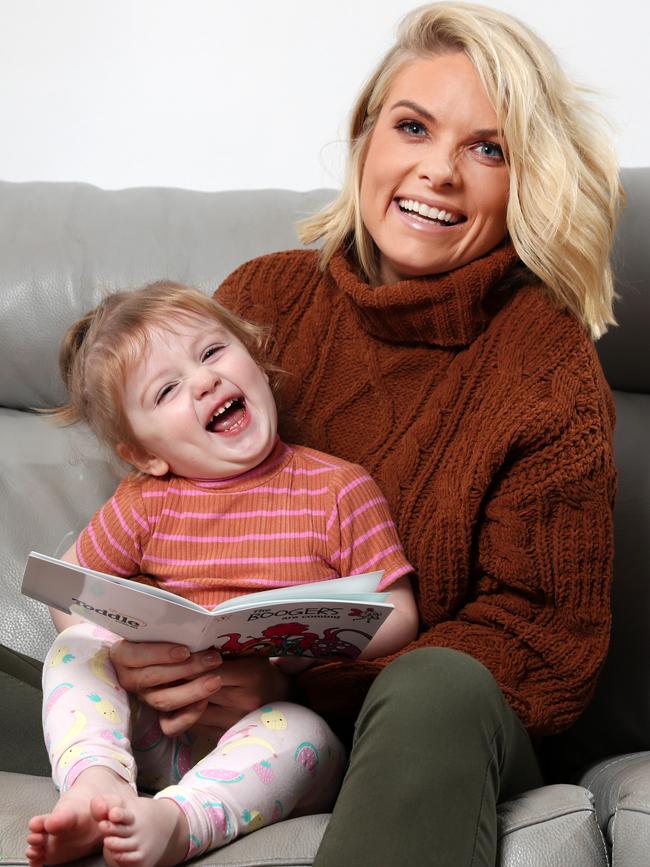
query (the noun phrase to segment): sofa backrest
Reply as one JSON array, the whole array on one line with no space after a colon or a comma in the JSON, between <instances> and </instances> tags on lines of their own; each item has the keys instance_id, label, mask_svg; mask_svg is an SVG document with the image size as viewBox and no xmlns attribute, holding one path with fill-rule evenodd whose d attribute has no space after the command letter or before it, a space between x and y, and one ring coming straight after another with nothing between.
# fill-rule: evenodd
<instances>
[{"instance_id":1,"label":"sofa backrest","mask_svg":"<svg viewBox=\"0 0 650 867\"><path fill-rule=\"evenodd\" d=\"M119 472L86 434L53 427L29 408L50 406L63 398L56 361L58 343L67 325L100 300L104 292L166 277L196 285L209 293L239 263L259 254L298 245L293 224L333 196L330 190L308 192L266 191L208 193L169 189L135 189L111 192L80 184L0 183L0 568L5 584L0 617L0 639L21 650L43 656L53 633L44 607L21 597L18 590L25 558L31 547L51 554L60 549L65 533L77 533L90 513L109 496ZM645 536L650 533L650 360L646 336L650 327L650 168L622 170L629 201L620 226L614 258L619 296L616 308L619 323L597 345L617 406L616 452L619 486L615 515L616 552L613 596L614 622L611 649L592 704L566 742L570 751L590 757L649 747L650 731L650 549Z\"/></svg>"},{"instance_id":2,"label":"sofa backrest","mask_svg":"<svg viewBox=\"0 0 650 867\"><path fill-rule=\"evenodd\" d=\"M211 293L235 267L259 254L299 246L294 224L333 196L333 191L320 190L303 193L273 190L210 193L176 189L146 188L106 191L87 184L67 183L0 183L0 406L18 408L51 406L65 397L56 368L58 346L65 329L110 291L135 287L157 279L179 280Z\"/></svg>"}]
</instances>

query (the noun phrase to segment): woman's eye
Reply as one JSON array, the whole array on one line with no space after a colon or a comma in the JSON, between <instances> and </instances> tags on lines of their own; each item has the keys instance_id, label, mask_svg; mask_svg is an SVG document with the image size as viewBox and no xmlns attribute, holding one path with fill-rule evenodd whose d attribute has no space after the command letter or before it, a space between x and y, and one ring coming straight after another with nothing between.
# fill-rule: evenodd
<instances>
[{"instance_id":1,"label":"woman's eye","mask_svg":"<svg viewBox=\"0 0 650 867\"><path fill-rule=\"evenodd\" d=\"M425 135L427 131L424 125L417 121L411 120L405 120L398 123L396 128L411 137L421 137Z\"/></svg>"},{"instance_id":2,"label":"woman's eye","mask_svg":"<svg viewBox=\"0 0 650 867\"><path fill-rule=\"evenodd\" d=\"M492 142L480 142L474 146L474 150L481 156L490 161L500 162L504 160L503 148L499 144Z\"/></svg>"},{"instance_id":3,"label":"woman's eye","mask_svg":"<svg viewBox=\"0 0 650 867\"><path fill-rule=\"evenodd\" d=\"M202 361L206 361L215 355L219 350L223 348L221 345L214 345L207 348L203 353L201 359Z\"/></svg>"}]
</instances>

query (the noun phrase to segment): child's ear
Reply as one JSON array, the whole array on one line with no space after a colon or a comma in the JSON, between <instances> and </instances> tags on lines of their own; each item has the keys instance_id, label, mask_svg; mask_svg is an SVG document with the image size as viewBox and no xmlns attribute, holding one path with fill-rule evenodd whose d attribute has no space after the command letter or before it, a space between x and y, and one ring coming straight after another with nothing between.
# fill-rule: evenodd
<instances>
[{"instance_id":1,"label":"child's ear","mask_svg":"<svg viewBox=\"0 0 650 867\"><path fill-rule=\"evenodd\" d=\"M119 443L116 448L117 453L120 458L142 472L154 476L164 476L169 470L169 465L162 459L144 452L137 447L127 443Z\"/></svg>"}]
</instances>

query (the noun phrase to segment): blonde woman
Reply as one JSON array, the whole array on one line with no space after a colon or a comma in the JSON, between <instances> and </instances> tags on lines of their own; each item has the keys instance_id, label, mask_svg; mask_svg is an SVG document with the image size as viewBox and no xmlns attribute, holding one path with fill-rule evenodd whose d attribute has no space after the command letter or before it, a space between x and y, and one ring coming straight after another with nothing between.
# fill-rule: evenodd
<instances>
[{"instance_id":1,"label":"blonde woman","mask_svg":"<svg viewBox=\"0 0 650 867\"><path fill-rule=\"evenodd\" d=\"M225 663L212 671L201 654L174 662L172 645L114 645L113 658L124 687L161 709L162 728L173 734L198 722L226 729L250 707L293 694L320 713L352 746L349 768L315 864L319 867L347 864L494 865L496 856L497 801L542 782L533 746L536 738L569 727L588 703L609 641L614 473L612 458L613 407L592 343L613 321L609 252L622 195L611 147L586 96L567 79L549 49L516 19L486 7L448 3L424 6L404 18L395 45L377 67L352 111L348 177L337 200L302 226L304 241L322 240L322 251L292 251L256 259L237 270L218 291L222 303L271 327L278 340L273 361L291 373L282 424L284 436L368 466L390 503L407 557L417 570L421 630L418 639L394 657L358 663L327 663L288 679L265 663Z\"/></svg>"}]
</instances>

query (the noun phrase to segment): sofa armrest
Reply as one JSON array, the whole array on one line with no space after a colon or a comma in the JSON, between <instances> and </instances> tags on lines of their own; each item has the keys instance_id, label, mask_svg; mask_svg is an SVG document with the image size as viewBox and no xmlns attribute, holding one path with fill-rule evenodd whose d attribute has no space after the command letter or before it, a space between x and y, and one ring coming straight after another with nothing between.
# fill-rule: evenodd
<instances>
[{"instance_id":1,"label":"sofa armrest","mask_svg":"<svg viewBox=\"0 0 650 867\"><path fill-rule=\"evenodd\" d=\"M499 867L547 867L558 864L569 864L573 867L606 867L608 860L605 844L597 822L591 793L579 786L561 784L546 786L523 793L498 806Z\"/></svg>"},{"instance_id":2,"label":"sofa armrest","mask_svg":"<svg viewBox=\"0 0 650 867\"><path fill-rule=\"evenodd\" d=\"M616 867L647 867L650 850L650 751L622 755L605 760L592 767L582 778L582 784L593 792L599 823L611 848L612 864Z\"/></svg>"}]
</instances>

